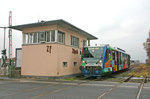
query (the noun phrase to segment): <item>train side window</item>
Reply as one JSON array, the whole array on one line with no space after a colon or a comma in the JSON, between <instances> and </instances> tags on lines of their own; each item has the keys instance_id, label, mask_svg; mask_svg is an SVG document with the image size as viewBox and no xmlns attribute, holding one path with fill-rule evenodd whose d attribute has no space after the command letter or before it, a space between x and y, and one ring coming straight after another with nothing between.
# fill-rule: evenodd
<instances>
[{"instance_id":1,"label":"train side window","mask_svg":"<svg viewBox=\"0 0 150 99\"><path fill-rule=\"evenodd\" d=\"M114 51L115 63L116 66L117 64L117 53L118 52Z\"/></svg>"},{"instance_id":2,"label":"train side window","mask_svg":"<svg viewBox=\"0 0 150 99\"><path fill-rule=\"evenodd\" d=\"M117 64L120 65L120 55L119 54L121 53L117 52Z\"/></svg>"},{"instance_id":3,"label":"train side window","mask_svg":"<svg viewBox=\"0 0 150 99\"><path fill-rule=\"evenodd\" d=\"M127 59L128 66L130 66L130 56L128 54Z\"/></svg>"},{"instance_id":4,"label":"train side window","mask_svg":"<svg viewBox=\"0 0 150 99\"><path fill-rule=\"evenodd\" d=\"M112 55L112 59L115 60L115 52L113 50Z\"/></svg>"},{"instance_id":5,"label":"train side window","mask_svg":"<svg viewBox=\"0 0 150 99\"><path fill-rule=\"evenodd\" d=\"M115 59L117 62L117 52L115 52Z\"/></svg>"},{"instance_id":6,"label":"train side window","mask_svg":"<svg viewBox=\"0 0 150 99\"><path fill-rule=\"evenodd\" d=\"M106 52L105 56L106 54L105 58L105 62L107 62L109 59L109 50L107 48Z\"/></svg>"},{"instance_id":7,"label":"train side window","mask_svg":"<svg viewBox=\"0 0 150 99\"><path fill-rule=\"evenodd\" d=\"M119 56L120 60L119 58L120 62L120 66L122 63L122 57L121 59L122 55L121 52Z\"/></svg>"}]
</instances>

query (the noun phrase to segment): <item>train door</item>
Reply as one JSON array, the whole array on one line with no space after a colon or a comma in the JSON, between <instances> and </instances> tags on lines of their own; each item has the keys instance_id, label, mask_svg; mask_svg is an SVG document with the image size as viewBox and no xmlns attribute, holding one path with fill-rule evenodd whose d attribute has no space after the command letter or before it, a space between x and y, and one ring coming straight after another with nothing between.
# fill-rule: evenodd
<instances>
[{"instance_id":1,"label":"train door","mask_svg":"<svg viewBox=\"0 0 150 99\"><path fill-rule=\"evenodd\" d=\"M123 69L125 69L125 54L123 54Z\"/></svg>"},{"instance_id":2,"label":"train door","mask_svg":"<svg viewBox=\"0 0 150 99\"><path fill-rule=\"evenodd\" d=\"M115 68L115 51L112 51L112 70L113 72L116 71Z\"/></svg>"},{"instance_id":3,"label":"train door","mask_svg":"<svg viewBox=\"0 0 150 99\"><path fill-rule=\"evenodd\" d=\"M117 72L119 69L119 52L117 50Z\"/></svg>"},{"instance_id":4,"label":"train door","mask_svg":"<svg viewBox=\"0 0 150 99\"><path fill-rule=\"evenodd\" d=\"M123 68L124 66L123 62L124 58L123 53L121 53L121 70L125 68Z\"/></svg>"},{"instance_id":5,"label":"train door","mask_svg":"<svg viewBox=\"0 0 150 99\"><path fill-rule=\"evenodd\" d=\"M115 56L114 67L116 72L118 70L117 66L118 68L117 59L118 59L117 56L117 51L115 51Z\"/></svg>"},{"instance_id":6,"label":"train door","mask_svg":"<svg viewBox=\"0 0 150 99\"><path fill-rule=\"evenodd\" d=\"M127 56L128 55L124 54L124 69L126 69L126 68L127 64L126 66L127 62Z\"/></svg>"},{"instance_id":7,"label":"train door","mask_svg":"<svg viewBox=\"0 0 150 99\"><path fill-rule=\"evenodd\" d=\"M122 53L120 51L120 70L124 69L122 67Z\"/></svg>"},{"instance_id":8,"label":"train door","mask_svg":"<svg viewBox=\"0 0 150 99\"><path fill-rule=\"evenodd\" d=\"M130 57L131 56L127 55L127 61L128 69L130 66Z\"/></svg>"},{"instance_id":9,"label":"train door","mask_svg":"<svg viewBox=\"0 0 150 99\"><path fill-rule=\"evenodd\" d=\"M105 68L111 67L110 66L110 52L107 48L106 50L105 59Z\"/></svg>"}]
</instances>

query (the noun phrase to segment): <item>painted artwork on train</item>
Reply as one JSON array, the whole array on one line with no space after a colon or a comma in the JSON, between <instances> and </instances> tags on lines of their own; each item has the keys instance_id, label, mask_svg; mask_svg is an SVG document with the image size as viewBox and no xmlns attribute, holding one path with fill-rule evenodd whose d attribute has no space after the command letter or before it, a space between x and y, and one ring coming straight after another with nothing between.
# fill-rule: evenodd
<instances>
[{"instance_id":1,"label":"painted artwork on train","mask_svg":"<svg viewBox=\"0 0 150 99\"><path fill-rule=\"evenodd\" d=\"M96 76L98 77L111 72L114 72L122 70L128 69L130 65L130 55L128 54L123 50L119 48L113 48L107 45L104 46L86 47L85 46L82 50L81 60L81 64L80 68L81 72L84 76L90 77L91 76Z\"/></svg>"}]
</instances>

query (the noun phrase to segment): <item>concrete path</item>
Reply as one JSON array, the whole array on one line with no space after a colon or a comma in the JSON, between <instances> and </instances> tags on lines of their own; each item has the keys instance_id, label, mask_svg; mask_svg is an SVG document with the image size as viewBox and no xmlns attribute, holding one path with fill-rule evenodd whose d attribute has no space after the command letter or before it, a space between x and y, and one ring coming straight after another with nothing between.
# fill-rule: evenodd
<instances>
[{"instance_id":1,"label":"concrete path","mask_svg":"<svg viewBox=\"0 0 150 99\"><path fill-rule=\"evenodd\" d=\"M105 93L109 90L116 85L121 84L117 82L97 81L59 81L61 80L42 81L28 80L22 79L24 80L19 80L15 79L17 80L0 80L0 99L99 99L97 98L103 95L103 99L134 99L136 95L139 84L140 83L123 83L116 88L115 88L107 94L105 96L104 93ZM145 84L141 94L140 97L142 99L150 99L150 83L146 83L148 84Z\"/></svg>"}]
</instances>

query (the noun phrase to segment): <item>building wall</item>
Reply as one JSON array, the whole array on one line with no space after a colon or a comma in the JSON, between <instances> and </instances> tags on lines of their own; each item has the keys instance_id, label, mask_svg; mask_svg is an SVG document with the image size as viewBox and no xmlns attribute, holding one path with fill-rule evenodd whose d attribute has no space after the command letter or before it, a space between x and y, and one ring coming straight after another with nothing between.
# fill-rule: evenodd
<instances>
[{"instance_id":1,"label":"building wall","mask_svg":"<svg viewBox=\"0 0 150 99\"><path fill-rule=\"evenodd\" d=\"M83 40L87 40L87 38L81 35L66 29L56 25L52 25L54 26L47 26L43 27L31 28L23 30L23 33L28 33L41 31L54 30L59 30L63 32L65 32L65 44L53 43L35 44L26 45L22 45L22 60L21 75L38 76L61 76L66 75L75 74L80 72L79 68L80 64L80 56L81 58L80 52L83 45ZM79 38L80 47L78 48L74 47L70 45L70 37L71 35L75 36ZM47 52L47 46L51 46L51 53ZM63 62L67 62L67 67L65 67L63 66ZM77 66L74 66L73 62L77 62ZM74 50L79 53L74 53L73 50Z\"/></svg>"},{"instance_id":2,"label":"building wall","mask_svg":"<svg viewBox=\"0 0 150 99\"><path fill-rule=\"evenodd\" d=\"M57 63L58 67L58 74L61 75L67 75L79 73L80 71L79 69L81 56L80 53L80 49L78 48L74 48L69 46L59 45L58 46L58 59L57 57L58 61L58 65ZM64 67L63 65L63 62L67 62L67 64L68 62L67 67ZM74 62L77 62L77 65L75 66L74 67ZM74 53L73 50L77 51L79 53Z\"/></svg>"},{"instance_id":3,"label":"building wall","mask_svg":"<svg viewBox=\"0 0 150 99\"><path fill-rule=\"evenodd\" d=\"M57 61L58 63L57 56L58 56L57 53L57 44L50 44L52 47L52 51L51 53L47 52L47 46L49 46L49 44L38 44L36 45L26 45L22 46L22 60L21 75L25 75L40 76L56 76L57 72Z\"/></svg>"}]
</instances>

